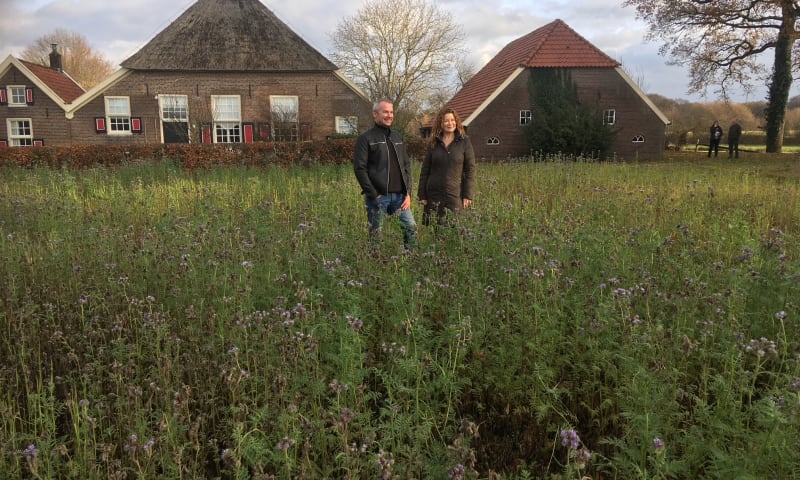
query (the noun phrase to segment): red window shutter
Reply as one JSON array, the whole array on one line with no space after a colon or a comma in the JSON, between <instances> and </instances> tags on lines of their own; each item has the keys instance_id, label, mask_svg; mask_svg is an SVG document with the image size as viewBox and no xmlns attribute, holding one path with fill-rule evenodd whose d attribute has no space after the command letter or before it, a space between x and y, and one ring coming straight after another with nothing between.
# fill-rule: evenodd
<instances>
[{"instance_id":1,"label":"red window shutter","mask_svg":"<svg viewBox=\"0 0 800 480\"><path fill-rule=\"evenodd\" d=\"M26 104L30 106L34 104L33 88L26 88Z\"/></svg>"},{"instance_id":2,"label":"red window shutter","mask_svg":"<svg viewBox=\"0 0 800 480\"><path fill-rule=\"evenodd\" d=\"M140 117L132 117L131 120L131 127L132 133L142 133L142 122Z\"/></svg>"},{"instance_id":3,"label":"red window shutter","mask_svg":"<svg viewBox=\"0 0 800 480\"><path fill-rule=\"evenodd\" d=\"M43 139L34 139L33 141L33 145L36 146L41 147L45 144L44 143Z\"/></svg>"},{"instance_id":4,"label":"red window shutter","mask_svg":"<svg viewBox=\"0 0 800 480\"><path fill-rule=\"evenodd\" d=\"M0 139L0 147L7 147L8 145L8 143L6 139Z\"/></svg>"},{"instance_id":5,"label":"red window shutter","mask_svg":"<svg viewBox=\"0 0 800 480\"><path fill-rule=\"evenodd\" d=\"M104 117L95 117L95 121L96 133L102 133L106 132L106 122Z\"/></svg>"},{"instance_id":6,"label":"red window shutter","mask_svg":"<svg viewBox=\"0 0 800 480\"><path fill-rule=\"evenodd\" d=\"M207 124L206 124L205 124L201 126L201 142L204 144L212 144L211 125Z\"/></svg>"},{"instance_id":7,"label":"red window shutter","mask_svg":"<svg viewBox=\"0 0 800 480\"><path fill-rule=\"evenodd\" d=\"M7 91L5 86L3 86L0 90L0 105L5 105L8 103L7 98Z\"/></svg>"},{"instance_id":8,"label":"red window shutter","mask_svg":"<svg viewBox=\"0 0 800 480\"><path fill-rule=\"evenodd\" d=\"M253 123L243 123L244 143L249 144L253 144L254 132L254 127Z\"/></svg>"}]
</instances>

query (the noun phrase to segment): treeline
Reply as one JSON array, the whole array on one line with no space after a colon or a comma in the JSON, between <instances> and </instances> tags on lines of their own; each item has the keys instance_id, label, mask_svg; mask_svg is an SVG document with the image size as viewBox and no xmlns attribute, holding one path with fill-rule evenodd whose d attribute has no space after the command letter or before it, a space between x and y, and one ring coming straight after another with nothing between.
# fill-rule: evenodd
<instances>
[{"instance_id":1,"label":"treeline","mask_svg":"<svg viewBox=\"0 0 800 480\"><path fill-rule=\"evenodd\" d=\"M738 103L712 102L694 102L670 99L657 94L648 94L649 98L667 117L672 123L667 128L667 141L670 146L681 147L707 141L710 126L717 119L725 132L733 119L737 119L743 130L742 144L760 144L765 142L764 126L765 122L764 112L767 106L766 100L762 101ZM786 113L784 145L800 145L800 95L790 99Z\"/></svg>"}]
</instances>

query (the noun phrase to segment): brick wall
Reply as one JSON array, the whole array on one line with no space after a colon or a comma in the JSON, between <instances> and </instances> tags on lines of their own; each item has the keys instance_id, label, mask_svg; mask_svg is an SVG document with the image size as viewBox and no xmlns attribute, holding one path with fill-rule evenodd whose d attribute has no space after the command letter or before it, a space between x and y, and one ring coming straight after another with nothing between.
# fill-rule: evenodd
<instances>
[{"instance_id":1,"label":"brick wall","mask_svg":"<svg viewBox=\"0 0 800 480\"><path fill-rule=\"evenodd\" d=\"M0 88L4 88L8 85L23 86L33 89L34 104L30 106L14 106L4 105L0 106L0 139L8 139L8 119L30 119L34 139L42 139L45 145L58 145L61 139L69 137L69 126L63 109L16 68L12 66L0 79Z\"/></svg>"},{"instance_id":2,"label":"brick wall","mask_svg":"<svg viewBox=\"0 0 800 480\"><path fill-rule=\"evenodd\" d=\"M578 87L578 93L583 103L602 109L616 109L616 122L614 126L619 132L611 152L621 159L648 158L661 158L665 147L666 137L665 125L627 83L612 69L587 68L572 70L572 77ZM496 97L491 104L470 123L468 132L479 160L494 161L531 154L531 149L526 140L524 127L520 126L520 110L531 109L528 89L529 73L523 72ZM645 143L635 143L631 140L637 135L645 139ZM492 137L497 138L501 143L492 145L486 143Z\"/></svg>"},{"instance_id":3,"label":"brick wall","mask_svg":"<svg viewBox=\"0 0 800 480\"><path fill-rule=\"evenodd\" d=\"M43 94L36 92L37 104L29 110L36 113L34 127L45 139L47 145L138 143L162 143L162 133L157 96L161 94L188 95L191 142L199 142L199 125L211 121L211 95L239 95L241 103L242 121L255 123L258 137L258 125L271 123L269 95L287 95L299 97L299 123L304 127L305 139L318 140L335 133L335 116L358 116L361 130L372 124L371 106L331 72L293 74L235 73L139 72L134 71L111 86L75 112L72 119L66 119L64 112ZM95 117L105 117L105 96L126 96L130 98L131 116L142 119L142 134L116 135L96 132ZM2 127L0 138L5 138L5 120Z\"/></svg>"}]
</instances>

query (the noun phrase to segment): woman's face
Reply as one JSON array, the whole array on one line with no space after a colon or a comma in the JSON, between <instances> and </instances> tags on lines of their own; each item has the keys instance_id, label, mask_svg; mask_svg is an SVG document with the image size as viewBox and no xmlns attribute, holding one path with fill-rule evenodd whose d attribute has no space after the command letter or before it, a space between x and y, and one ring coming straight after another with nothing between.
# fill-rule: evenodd
<instances>
[{"instance_id":1,"label":"woman's face","mask_svg":"<svg viewBox=\"0 0 800 480\"><path fill-rule=\"evenodd\" d=\"M451 133L455 132L456 128L456 121L454 116L452 113L448 113L443 116L442 123L442 130L447 133Z\"/></svg>"}]
</instances>

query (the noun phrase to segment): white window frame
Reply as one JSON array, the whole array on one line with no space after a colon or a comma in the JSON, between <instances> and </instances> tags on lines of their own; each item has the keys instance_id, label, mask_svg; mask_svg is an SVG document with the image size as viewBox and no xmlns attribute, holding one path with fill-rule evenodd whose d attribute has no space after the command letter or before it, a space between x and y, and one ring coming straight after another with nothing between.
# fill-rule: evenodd
<instances>
[{"instance_id":1,"label":"white window frame","mask_svg":"<svg viewBox=\"0 0 800 480\"><path fill-rule=\"evenodd\" d=\"M212 131L214 143L242 143L241 106L241 97L238 95L213 95L211 98L213 121Z\"/></svg>"},{"instance_id":2,"label":"white window frame","mask_svg":"<svg viewBox=\"0 0 800 480\"><path fill-rule=\"evenodd\" d=\"M159 108L161 120L165 122L189 122L188 107L188 95L181 95L163 94L159 96Z\"/></svg>"},{"instance_id":3,"label":"white window frame","mask_svg":"<svg viewBox=\"0 0 800 480\"><path fill-rule=\"evenodd\" d=\"M524 125L528 125L532 120L532 111L530 110L520 110L520 112L519 125L524 126Z\"/></svg>"},{"instance_id":4,"label":"white window frame","mask_svg":"<svg viewBox=\"0 0 800 480\"><path fill-rule=\"evenodd\" d=\"M632 140L632 143L645 143L645 137L642 135L635 135Z\"/></svg>"},{"instance_id":5,"label":"white window frame","mask_svg":"<svg viewBox=\"0 0 800 480\"><path fill-rule=\"evenodd\" d=\"M130 102L130 98L126 96L108 96L104 98L107 127L107 131L109 135L132 135L131 115Z\"/></svg>"},{"instance_id":6,"label":"white window frame","mask_svg":"<svg viewBox=\"0 0 800 480\"><path fill-rule=\"evenodd\" d=\"M277 95L270 95L271 129L271 137L273 141L286 141L295 142L299 141L299 96Z\"/></svg>"},{"instance_id":7,"label":"white window frame","mask_svg":"<svg viewBox=\"0 0 800 480\"><path fill-rule=\"evenodd\" d=\"M7 85L6 89L8 105L10 107L23 107L27 106L27 90L26 86L22 85Z\"/></svg>"},{"instance_id":8,"label":"white window frame","mask_svg":"<svg viewBox=\"0 0 800 480\"><path fill-rule=\"evenodd\" d=\"M492 146L501 144L500 143L500 138L496 136L489 136L487 139L486 144L488 145L492 145Z\"/></svg>"},{"instance_id":9,"label":"white window frame","mask_svg":"<svg viewBox=\"0 0 800 480\"><path fill-rule=\"evenodd\" d=\"M616 121L616 110L614 109L606 109L603 113L603 124L606 125L615 125Z\"/></svg>"},{"instance_id":10,"label":"white window frame","mask_svg":"<svg viewBox=\"0 0 800 480\"><path fill-rule=\"evenodd\" d=\"M335 116L335 129L337 134L348 135L354 135L358 133L358 116Z\"/></svg>"},{"instance_id":11,"label":"white window frame","mask_svg":"<svg viewBox=\"0 0 800 480\"><path fill-rule=\"evenodd\" d=\"M32 120L29 118L9 118L7 121L7 129L9 146L17 147L26 146L33 146L33 133ZM20 127L23 122L27 123L27 126L22 126L23 129L27 128L27 132L20 132Z\"/></svg>"}]
</instances>

